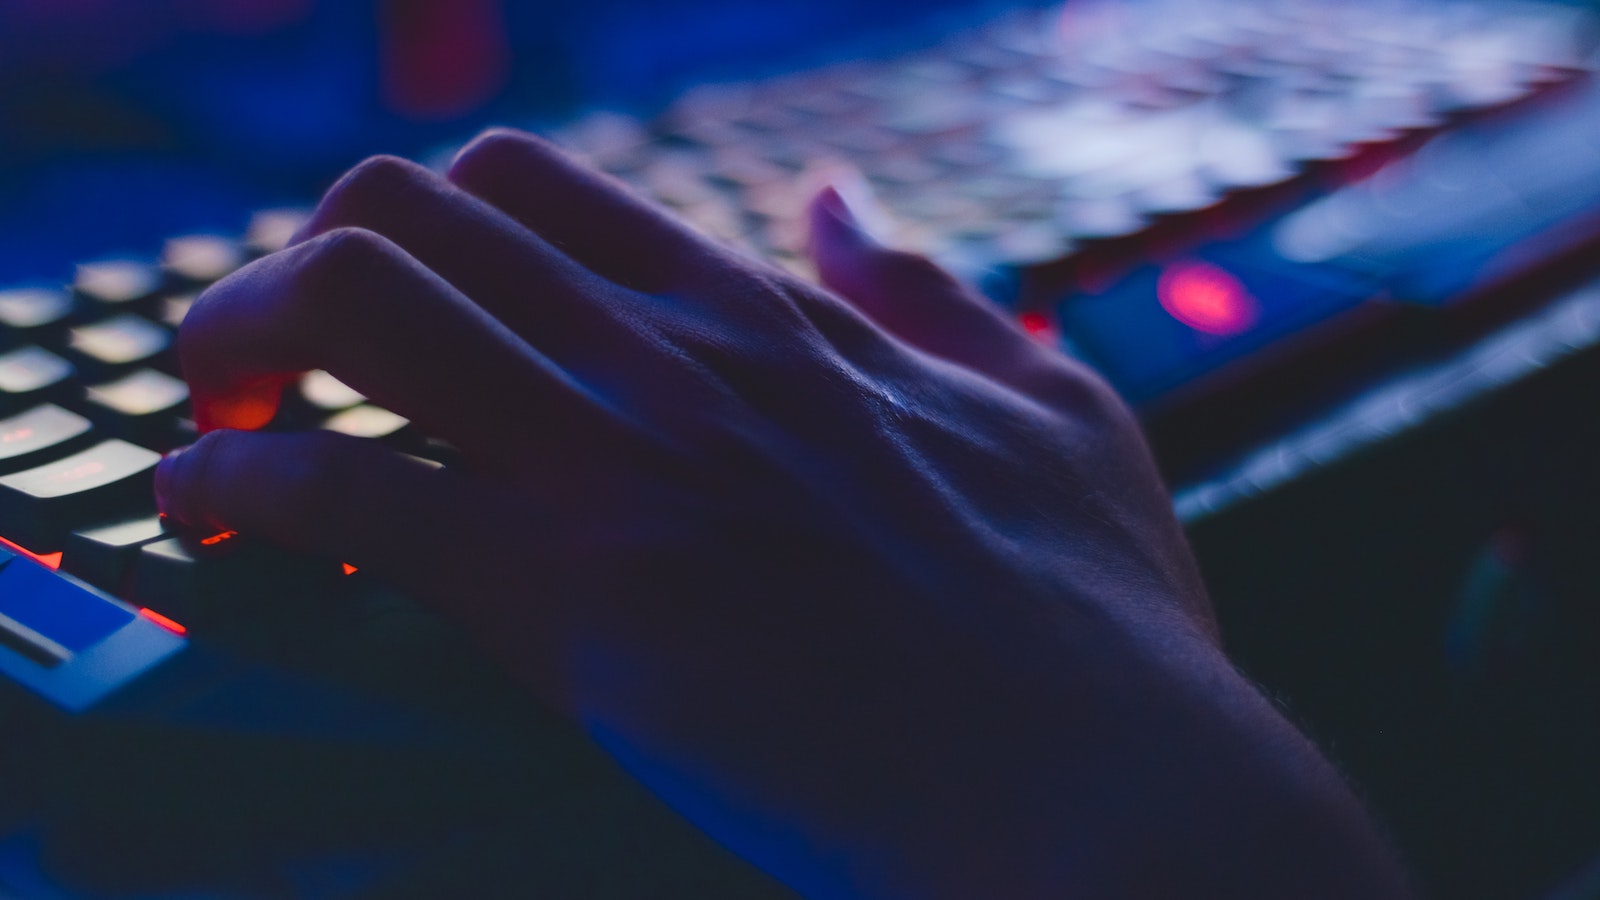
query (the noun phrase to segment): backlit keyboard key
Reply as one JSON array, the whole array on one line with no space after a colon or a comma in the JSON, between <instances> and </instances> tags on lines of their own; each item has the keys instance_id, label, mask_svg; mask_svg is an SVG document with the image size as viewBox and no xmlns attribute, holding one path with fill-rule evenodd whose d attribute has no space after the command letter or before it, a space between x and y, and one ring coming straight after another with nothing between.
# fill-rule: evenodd
<instances>
[{"instance_id":1,"label":"backlit keyboard key","mask_svg":"<svg viewBox=\"0 0 1600 900\"><path fill-rule=\"evenodd\" d=\"M62 570L107 591L120 592L143 546L170 536L165 520L155 514L108 525L77 531L69 535L63 549Z\"/></svg>"},{"instance_id":2,"label":"backlit keyboard key","mask_svg":"<svg viewBox=\"0 0 1600 900\"><path fill-rule=\"evenodd\" d=\"M250 221L245 240L246 244L257 253L263 254L275 252L284 248L296 232L310 217L305 210L287 209L273 209L257 212Z\"/></svg>"},{"instance_id":3,"label":"backlit keyboard key","mask_svg":"<svg viewBox=\"0 0 1600 900\"><path fill-rule=\"evenodd\" d=\"M218 235L199 234L172 238L165 243L162 258L162 266L167 272L184 281L194 284L204 284L219 280L241 266L247 260L244 248L232 240Z\"/></svg>"},{"instance_id":4,"label":"backlit keyboard key","mask_svg":"<svg viewBox=\"0 0 1600 900\"><path fill-rule=\"evenodd\" d=\"M61 460L0 478L0 533L34 551L57 550L71 530L118 517L150 506L154 469L161 455L120 440L109 440Z\"/></svg>"},{"instance_id":5,"label":"backlit keyboard key","mask_svg":"<svg viewBox=\"0 0 1600 900\"><path fill-rule=\"evenodd\" d=\"M357 437L381 440L393 440L403 438L410 424L408 420L390 411L370 405L362 405L337 413L322 424L324 429Z\"/></svg>"},{"instance_id":6,"label":"backlit keyboard key","mask_svg":"<svg viewBox=\"0 0 1600 900\"><path fill-rule=\"evenodd\" d=\"M128 589L133 602L172 617L199 631L203 630L215 636L219 629L251 632L254 624L267 621L307 604L315 606L319 598L341 587L342 569L337 563L288 553L244 538L231 530L204 535L191 532L154 541L141 546Z\"/></svg>"},{"instance_id":7,"label":"backlit keyboard key","mask_svg":"<svg viewBox=\"0 0 1600 900\"><path fill-rule=\"evenodd\" d=\"M88 388L86 409L108 434L143 444L157 446L170 446L176 440L180 414L185 411L189 394L185 381L152 369L140 369L117 380Z\"/></svg>"},{"instance_id":8,"label":"backlit keyboard key","mask_svg":"<svg viewBox=\"0 0 1600 900\"><path fill-rule=\"evenodd\" d=\"M87 419L52 404L45 404L0 422L0 473L17 472L48 461L52 457L65 455L87 443L91 436L91 424Z\"/></svg>"},{"instance_id":9,"label":"backlit keyboard key","mask_svg":"<svg viewBox=\"0 0 1600 900\"><path fill-rule=\"evenodd\" d=\"M17 288L0 291L0 330L4 335L6 344L34 342L51 338L70 321L75 305L72 296L64 291L41 288Z\"/></svg>"},{"instance_id":10,"label":"backlit keyboard key","mask_svg":"<svg viewBox=\"0 0 1600 900\"><path fill-rule=\"evenodd\" d=\"M183 294L163 299L159 313L159 317L164 323L172 328L178 328L197 298L197 294Z\"/></svg>"},{"instance_id":11,"label":"backlit keyboard key","mask_svg":"<svg viewBox=\"0 0 1600 900\"><path fill-rule=\"evenodd\" d=\"M74 380L75 368L70 362L40 347L28 345L0 355L0 411L14 411L46 400L73 399L80 390Z\"/></svg>"},{"instance_id":12,"label":"backlit keyboard key","mask_svg":"<svg viewBox=\"0 0 1600 900\"><path fill-rule=\"evenodd\" d=\"M107 306L123 308L153 296L161 288L162 278L160 271L153 266L136 260L114 259L81 264L77 268L73 288L82 297Z\"/></svg>"},{"instance_id":13,"label":"backlit keyboard key","mask_svg":"<svg viewBox=\"0 0 1600 900\"><path fill-rule=\"evenodd\" d=\"M72 329L69 340L69 348L85 369L107 371L134 365L150 365L171 345L171 335L166 329L139 316L124 314Z\"/></svg>"},{"instance_id":14,"label":"backlit keyboard key","mask_svg":"<svg viewBox=\"0 0 1600 900\"><path fill-rule=\"evenodd\" d=\"M358 405L366 400L365 396L341 382L325 371L317 370L308 373L301 379L300 392L305 401L315 408L330 412L340 411Z\"/></svg>"}]
</instances>

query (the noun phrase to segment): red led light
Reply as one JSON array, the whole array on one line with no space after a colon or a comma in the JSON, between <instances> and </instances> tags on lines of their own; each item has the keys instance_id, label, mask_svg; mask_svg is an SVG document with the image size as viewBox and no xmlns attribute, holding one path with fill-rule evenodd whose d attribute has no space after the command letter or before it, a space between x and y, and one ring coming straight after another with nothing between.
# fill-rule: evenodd
<instances>
[{"instance_id":1,"label":"red led light","mask_svg":"<svg viewBox=\"0 0 1600 900\"><path fill-rule=\"evenodd\" d=\"M159 626L173 633L181 636L186 634L187 628L181 624L161 614L147 608L139 608L139 615Z\"/></svg>"},{"instance_id":2,"label":"red led light","mask_svg":"<svg viewBox=\"0 0 1600 900\"><path fill-rule=\"evenodd\" d=\"M237 536L237 532L232 530L228 530L200 540L201 545L210 546L218 544Z\"/></svg>"},{"instance_id":3,"label":"red led light","mask_svg":"<svg viewBox=\"0 0 1600 900\"><path fill-rule=\"evenodd\" d=\"M53 570L59 569L62 556L61 552L57 552L42 554L31 551L5 538L0 538L0 546L27 557Z\"/></svg>"},{"instance_id":4,"label":"red led light","mask_svg":"<svg viewBox=\"0 0 1600 900\"><path fill-rule=\"evenodd\" d=\"M1049 319L1041 312L1028 312L1020 315L1018 321L1026 333L1035 338L1047 337L1051 330Z\"/></svg>"},{"instance_id":5,"label":"red led light","mask_svg":"<svg viewBox=\"0 0 1600 900\"><path fill-rule=\"evenodd\" d=\"M1254 326L1258 316L1259 303L1237 278L1222 268L1205 262L1191 260L1173 264L1164 271L1158 282L1157 295L1161 306L1175 318L1192 328L1212 335L1227 336L1238 334Z\"/></svg>"},{"instance_id":6,"label":"red led light","mask_svg":"<svg viewBox=\"0 0 1600 900\"><path fill-rule=\"evenodd\" d=\"M342 566L344 575L351 575L357 572L359 568L347 563L343 563Z\"/></svg>"}]
</instances>

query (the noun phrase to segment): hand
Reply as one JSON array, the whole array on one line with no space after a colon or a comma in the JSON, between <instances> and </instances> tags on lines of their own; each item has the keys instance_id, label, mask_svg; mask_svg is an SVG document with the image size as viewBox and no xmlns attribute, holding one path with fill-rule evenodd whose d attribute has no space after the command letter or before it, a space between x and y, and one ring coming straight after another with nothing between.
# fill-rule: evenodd
<instances>
[{"instance_id":1,"label":"hand","mask_svg":"<svg viewBox=\"0 0 1600 900\"><path fill-rule=\"evenodd\" d=\"M726 250L537 139L499 130L469 145L444 178L397 159L370 159L335 185L292 247L249 266L205 292L178 336L203 438L157 471L162 509L187 522L236 529L350 562L408 588L467 629L536 694L567 712L639 778L708 833L805 894L830 897L1237 896L1384 896L1398 892L1394 865L1332 768L1227 664L1198 576L1134 420L1109 389L1081 366L1034 342L927 260L883 248L863 231L838 189L824 189L809 208L812 254L828 291ZM335 435L251 433L272 418L282 385L319 367L461 449L464 469L438 471L377 446Z\"/></svg>"}]
</instances>

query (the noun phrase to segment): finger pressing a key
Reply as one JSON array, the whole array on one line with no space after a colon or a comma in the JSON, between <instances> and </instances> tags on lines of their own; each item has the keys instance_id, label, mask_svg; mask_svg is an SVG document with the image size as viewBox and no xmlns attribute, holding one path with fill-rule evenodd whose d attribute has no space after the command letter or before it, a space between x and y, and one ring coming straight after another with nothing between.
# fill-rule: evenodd
<instances>
[{"instance_id":1,"label":"finger pressing a key","mask_svg":"<svg viewBox=\"0 0 1600 900\"><path fill-rule=\"evenodd\" d=\"M427 433L447 439L481 464L525 463L541 435L554 428L578 443L608 427L608 413L574 380L446 282L382 236L360 229L339 229L250 265L208 290L191 311L179 336L179 352L200 428L259 428L273 418L283 385L307 370L324 368L360 392L417 423ZM508 411L521 426L508 430Z\"/></svg>"}]
</instances>

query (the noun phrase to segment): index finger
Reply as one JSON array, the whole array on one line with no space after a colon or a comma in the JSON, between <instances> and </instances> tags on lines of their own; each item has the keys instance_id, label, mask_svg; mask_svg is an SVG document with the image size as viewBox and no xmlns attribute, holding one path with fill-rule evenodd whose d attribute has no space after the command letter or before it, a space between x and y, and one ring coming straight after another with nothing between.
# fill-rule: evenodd
<instances>
[{"instance_id":1,"label":"index finger","mask_svg":"<svg viewBox=\"0 0 1600 900\"><path fill-rule=\"evenodd\" d=\"M304 371L321 367L383 406L416 422L427 433L451 441L472 459L513 463L548 433L580 436L602 427L607 414L581 386L474 303L380 235L359 229L338 229L247 266L208 290L191 310L178 336L178 350L200 428L256 429L268 423L275 412L282 383Z\"/></svg>"}]
</instances>

